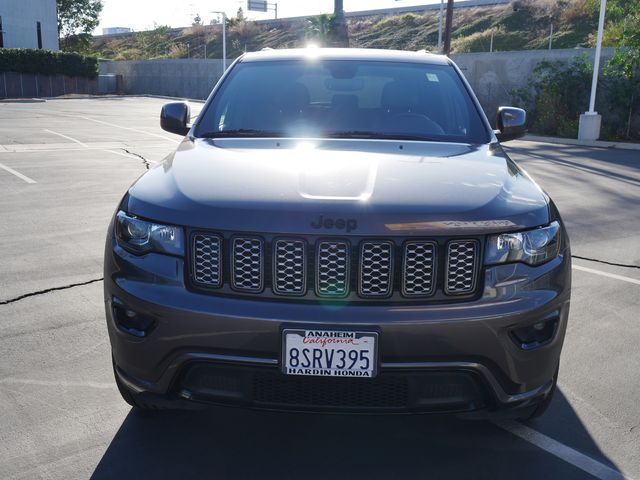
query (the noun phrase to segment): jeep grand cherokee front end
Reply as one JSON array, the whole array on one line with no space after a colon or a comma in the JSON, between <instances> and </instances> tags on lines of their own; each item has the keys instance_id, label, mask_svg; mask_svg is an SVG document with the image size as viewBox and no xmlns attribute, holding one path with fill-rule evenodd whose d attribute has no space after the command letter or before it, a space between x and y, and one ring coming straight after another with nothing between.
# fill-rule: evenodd
<instances>
[{"instance_id":1,"label":"jeep grand cherokee front end","mask_svg":"<svg viewBox=\"0 0 640 480\"><path fill-rule=\"evenodd\" d=\"M189 106L177 102L164 106L160 122L165 130L186 135L176 152L140 178L123 197L110 226L105 253L105 305L116 379L125 400L140 408L210 403L273 409L354 412L408 412L505 413L524 418L544 412L554 390L569 308L570 290L570 249L564 225L552 201L504 152L499 143L524 134L524 111L501 106L495 133L459 70L448 58L421 53L366 50L313 49L249 53L237 60L215 87L197 120L189 126Z\"/></svg>"}]
</instances>

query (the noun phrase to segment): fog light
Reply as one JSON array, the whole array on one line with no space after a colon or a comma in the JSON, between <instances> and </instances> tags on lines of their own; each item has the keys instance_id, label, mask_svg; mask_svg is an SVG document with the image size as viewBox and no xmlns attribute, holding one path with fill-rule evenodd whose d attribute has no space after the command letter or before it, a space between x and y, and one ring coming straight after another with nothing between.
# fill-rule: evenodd
<instances>
[{"instance_id":1,"label":"fog light","mask_svg":"<svg viewBox=\"0 0 640 480\"><path fill-rule=\"evenodd\" d=\"M529 350L537 348L546 344L551 341L556 331L558 323L558 317L556 316L529 326L515 328L511 330L511 336L515 343L521 348L525 350Z\"/></svg>"},{"instance_id":2,"label":"fog light","mask_svg":"<svg viewBox=\"0 0 640 480\"><path fill-rule=\"evenodd\" d=\"M127 333L140 338L145 337L152 329L155 323L154 319L147 316L139 314L133 310L126 308L121 300L115 297L114 296L112 303L113 313L113 317L118 328Z\"/></svg>"}]
</instances>

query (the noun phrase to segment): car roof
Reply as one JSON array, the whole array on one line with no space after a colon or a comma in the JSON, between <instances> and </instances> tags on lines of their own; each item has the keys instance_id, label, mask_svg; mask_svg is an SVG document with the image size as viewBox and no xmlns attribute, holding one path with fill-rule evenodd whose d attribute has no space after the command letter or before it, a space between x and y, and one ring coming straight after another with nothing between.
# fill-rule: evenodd
<instances>
[{"instance_id":1,"label":"car roof","mask_svg":"<svg viewBox=\"0 0 640 480\"><path fill-rule=\"evenodd\" d=\"M244 53L240 60L242 62L254 62L284 60L298 60L310 58L316 58L330 60L359 60L409 62L447 65L451 61L445 56L432 54L425 51L410 51L375 49L347 48L327 48L310 47L306 48L286 49L266 49L256 52Z\"/></svg>"}]
</instances>

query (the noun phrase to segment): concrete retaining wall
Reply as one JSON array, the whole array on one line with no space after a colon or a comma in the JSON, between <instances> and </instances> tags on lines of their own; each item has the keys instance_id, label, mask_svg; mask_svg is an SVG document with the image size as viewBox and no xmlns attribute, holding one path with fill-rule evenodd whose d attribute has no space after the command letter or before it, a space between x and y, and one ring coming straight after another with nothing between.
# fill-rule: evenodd
<instances>
[{"instance_id":1,"label":"concrete retaining wall","mask_svg":"<svg viewBox=\"0 0 640 480\"><path fill-rule=\"evenodd\" d=\"M490 119L494 117L498 106L512 104L510 93L513 89L526 86L535 66L543 60L568 62L577 55L586 54L593 60L594 49L558 49L509 52L479 53L469 53L452 55L453 60L459 65L478 97ZM190 98L205 99L222 74L222 60L187 59L181 60L121 61L100 61L100 73L122 75L121 92L127 94L150 94ZM603 65L613 54L613 49L603 49Z\"/></svg>"},{"instance_id":2,"label":"concrete retaining wall","mask_svg":"<svg viewBox=\"0 0 640 480\"><path fill-rule=\"evenodd\" d=\"M586 54L592 62L595 54L595 49L558 49L556 50L537 50L506 52L453 54L452 58L460 68L471 85L489 118L492 121L498 106L513 104L510 93L513 89L526 87L536 65L542 60L567 62L579 55ZM601 59L601 66L605 65L615 52L612 48L603 48Z\"/></svg>"},{"instance_id":3,"label":"concrete retaining wall","mask_svg":"<svg viewBox=\"0 0 640 480\"><path fill-rule=\"evenodd\" d=\"M122 76L122 84L118 86L123 94L146 94L201 99L205 99L209 94L223 72L222 60L186 59L167 59L163 60L100 61L100 75L113 74Z\"/></svg>"}]
</instances>

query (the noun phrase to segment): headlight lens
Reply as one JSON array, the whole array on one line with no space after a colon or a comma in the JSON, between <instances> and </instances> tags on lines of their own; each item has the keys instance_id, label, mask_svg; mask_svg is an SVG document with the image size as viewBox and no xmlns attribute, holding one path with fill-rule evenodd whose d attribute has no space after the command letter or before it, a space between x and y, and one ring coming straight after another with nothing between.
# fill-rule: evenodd
<instances>
[{"instance_id":1,"label":"headlight lens","mask_svg":"<svg viewBox=\"0 0 640 480\"><path fill-rule=\"evenodd\" d=\"M560 246L560 224L555 220L547 226L527 231L490 236L487 243L485 263L490 264L495 264L515 262L521 262L533 265L539 265L555 258L558 254Z\"/></svg>"},{"instance_id":2,"label":"headlight lens","mask_svg":"<svg viewBox=\"0 0 640 480\"><path fill-rule=\"evenodd\" d=\"M153 223L139 219L120 210L116 216L116 222L115 231L118 242L122 247L134 253L142 254L147 253L152 251L174 255L184 255L184 234L182 228L174 226L170 226Z\"/></svg>"}]
</instances>

